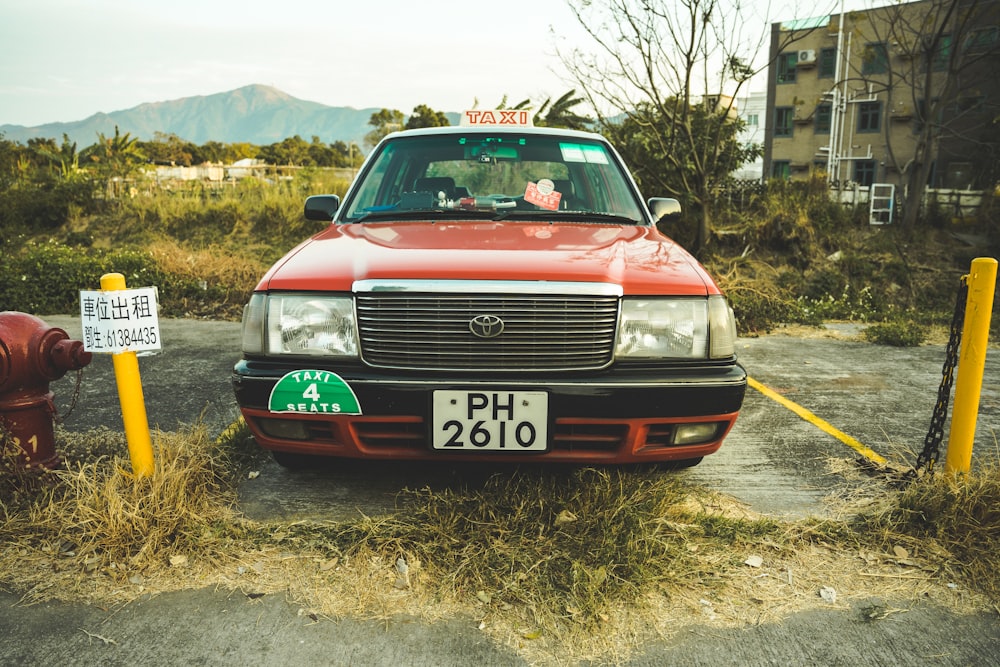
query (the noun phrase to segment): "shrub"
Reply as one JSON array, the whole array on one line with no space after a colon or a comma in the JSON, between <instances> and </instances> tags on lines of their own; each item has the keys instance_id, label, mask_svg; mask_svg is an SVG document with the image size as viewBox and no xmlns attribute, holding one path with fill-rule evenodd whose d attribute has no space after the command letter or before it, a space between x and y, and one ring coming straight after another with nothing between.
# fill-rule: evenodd
<instances>
[{"instance_id":1,"label":"shrub","mask_svg":"<svg viewBox=\"0 0 1000 667\"><path fill-rule=\"evenodd\" d=\"M732 290L728 295L737 321L739 333L744 334L753 334L766 333L772 330L776 325L784 322L801 321L794 302L790 302L777 296L756 290L744 289Z\"/></svg>"},{"instance_id":2,"label":"shrub","mask_svg":"<svg viewBox=\"0 0 1000 667\"><path fill-rule=\"evenodd\" d=\"M863 335L866 340L873 343L900 347L913 347L921 345L927 338L927 328L915 322L898 320L896 321L872 324L864 330Z\"/></svg>"},{"instance_id":3,"label":"shrub","mask_svg":"<svg viewBox=\"0 0 1000 667\"><path fill-rule=\"evenodd\" d=\"M237 286L217 280L208 280L209 273L226 263L204 262L192 266L186 271L178 270L175 260L166 271L161 256L148 251L128 250L90 250L84 254L78 249L52 242L38 243L30 242L18 251L0 256L0 309L21 311L38 315L79 312L79 291L100 289L100 279L104 274L115 272L123 274L129 287L156 286L159 294L159 315L164 316L212 315L236 317L254 284L245 274L236 273L240 282Z\"/></svg>"},{"instance_id":4,"label":"shrub","mask_svg":"<svg viewBox=\"0 0 1000 667\"><path fill-rule=\"evenodd\" d=\"M20 233L34 235L58 229L70 220L72 211L89 201L90 189L86 183L75 181L60 181L34 185L30 184L15 188L0 190L0 229L4 230L2 243L7 245Z\"/></svg>"}]
</instances>

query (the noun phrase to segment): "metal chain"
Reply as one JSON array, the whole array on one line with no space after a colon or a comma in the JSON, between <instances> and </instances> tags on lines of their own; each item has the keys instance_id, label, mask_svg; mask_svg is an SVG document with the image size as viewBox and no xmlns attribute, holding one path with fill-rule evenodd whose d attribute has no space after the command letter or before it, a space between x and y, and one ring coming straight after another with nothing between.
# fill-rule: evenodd
<instances>
[{"instance_id":1,"label":"metal chain","mask_svg":"<svg viewBox=\"0 0 1000 667\"><path fill-rule=\"evenodd\" d=\"M955 369L958 361L968 290L968 276L963 276L959 287L942 374L942 378L929 429L924 441L924 447L918 456L914 469L914 475L926 466L928 474L932 474L940 453L940 445L943 439Z\"/></svg>"},{"instance_id":2,"label":"metal chain","mask_svg":"<svg viewBox=\"0 0 1000 667\"><path fill-rule=\"evenodd\" d=\"M53 421L57 424L62 424L72 413L77 403L81 390L82 385L83 369L81 368L77 370L75 387L71 398L69 407L64 414L60 415L58 409L53 405Z\"/></svg>"}]
</instances>

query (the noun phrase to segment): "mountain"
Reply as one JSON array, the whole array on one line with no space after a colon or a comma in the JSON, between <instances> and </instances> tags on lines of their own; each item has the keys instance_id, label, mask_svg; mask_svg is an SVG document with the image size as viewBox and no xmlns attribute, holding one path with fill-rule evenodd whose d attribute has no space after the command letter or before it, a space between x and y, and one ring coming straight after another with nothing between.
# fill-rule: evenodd
<instances>
[{"instance_id":1,"label":"mountain","mask_svg":"<svg viewBox=\"0 0 1000 667\"><path fill-rule=\"evenodd\" d=\"M0 133L8 140L24 143L31 138L52 138L59 142L64 133L81 148L94 144L99 133L112 137L117 126L122 134L126 133L141 140L153 140L155 132L169 133L199 145L212 141L226 143L247 142L258 145L268 145L297 134L308 142L316 135L325 143L340 141L362 143L365 134L371 130L368 121L377 108L357 109L349 107L333 107L296 98L274 88L262 85L250 85L232 91L204 96L188 97L170 101L142 104L133 108L109 113L98 113L80 121L50 123L34 127L14 125L0 125ZM453 122L457 122L457 114L448 114Z\"/></svg>"}]
</instances>

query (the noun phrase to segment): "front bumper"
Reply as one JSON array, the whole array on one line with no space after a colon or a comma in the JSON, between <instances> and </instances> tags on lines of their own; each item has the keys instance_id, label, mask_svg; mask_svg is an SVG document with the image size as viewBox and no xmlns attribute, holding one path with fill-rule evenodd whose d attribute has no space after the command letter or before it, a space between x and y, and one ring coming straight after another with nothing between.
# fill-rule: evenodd
<instances>
[{"instance_id":1,"label":"front bumper","mask_svg":"<svg viewBox=\"0 0 1000 667\"><path fill-rule=\"evenodd\" d=\"M236 398L245 420L258 443L266 449L292 453L368 459L464 461L525 461L608 464L679 461L701 457L717 451L734 423L746 392L746 373L738 363L664 370L608 371L562 377L500 376L487 380L441 374L394 374L363 368L331 368L352 390L363 414L352 415L273 412L268 408L271 392L282 377L309 366L292 367L286 362L242 360L234 367L233 384ZM445 389L483 391L544 391L548 394L549 436L546 452L443 451L431 449L432 391ZM706 436L684 444L675 444L678 429L690 424L712 424L715 428L701 427Z\"/></svg>"}]
</instances>

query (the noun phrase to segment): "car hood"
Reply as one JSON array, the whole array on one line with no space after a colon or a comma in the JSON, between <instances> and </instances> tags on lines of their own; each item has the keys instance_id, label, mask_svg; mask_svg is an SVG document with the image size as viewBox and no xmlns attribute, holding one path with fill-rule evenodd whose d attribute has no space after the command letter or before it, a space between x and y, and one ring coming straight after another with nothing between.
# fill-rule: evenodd
<instances>
[{"instance_id":1,"label":"car hood","mask_svg":"<svg viewBox=\"0 0 1000 667\"><path fill-rule=\"evenodd\" d=\"M581 223L568 224L498 221L444 221L342 224L334 225L294 248L267 272L257 290L351 291L354 281L371 279L508 280L598 282L621 285L626 294L657 294L702 295L719 291L699 263L680 246L651 227Z\"/></svg>"}]
</instances>

